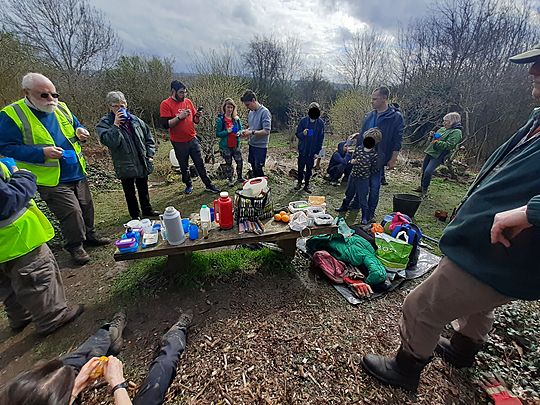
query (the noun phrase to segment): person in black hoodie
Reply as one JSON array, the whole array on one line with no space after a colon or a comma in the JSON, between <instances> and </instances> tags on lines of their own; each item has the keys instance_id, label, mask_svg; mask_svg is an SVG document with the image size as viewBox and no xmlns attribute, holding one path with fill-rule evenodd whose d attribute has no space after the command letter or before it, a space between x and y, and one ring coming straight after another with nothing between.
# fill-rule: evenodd
<instances>
[{"instance_id":1,"label":"person in black hoodie","mask_svg":"<svg viewBox=\"0 0 540 405\"><path fill-rule=\"evenodd\" d=\"M370 222L374 219L375 211L378 203L380 186L382 184L387 184L384 175L384 168L386 165L390 171L395 167L401 146L404 126L404 121L397 104L393 104L389 105L388 101L390 94L389 88L382 86L373 91L371 98L372 105L374 109L365 116L362 128L360 132L363 135L369 128L378 128L382 133L382 140L377 146L377 151L380 161L380 168L379 175L373 175L370 179L370 188L368 206L369 218ZM362 145L363 141L363 137L359 137L357 144Z\"/></svg>"}]
</instances>

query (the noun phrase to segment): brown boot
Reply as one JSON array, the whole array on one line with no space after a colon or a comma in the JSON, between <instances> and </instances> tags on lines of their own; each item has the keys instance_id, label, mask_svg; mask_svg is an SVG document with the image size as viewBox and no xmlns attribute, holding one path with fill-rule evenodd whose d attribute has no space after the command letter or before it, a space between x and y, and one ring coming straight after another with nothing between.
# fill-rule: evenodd
<instances>
[{"instance_id":1,"label":"brown boot","mask_svg":"<svg viewBox=\"0 0 540 405\"><path fill-rule=\"evenodd\" d=\"M73 261L75 263L79 265L83 265L89 262L90 261L90 257L83 247L81 245L74 247L66 248L70 254Z\"/></svg>"},{"instance_id":2,"label":"brown boot","mask_svg":"<svg viewBox=\"0 0 540 405\"><path fill-rule=\"evenodd\" d=\"M431 358L423 361L414 357L400 348L394 358L385 357L373 354L368 354L362 358L362 365L366 372L380 381L386 384L399 387L411 391L416 391L418 386L421 373L424 368L431 360Z\"/></svg>"},{"instance_id":3,"label":"brown boot","mask_svg":"<svg viewBox=\"0 0 540 405\"><path fill-rule=\"evenodd\" d=\"M471 367L474 365L476 354L482 349L483 344L476 343L468 337L457 332L455 332L450 339L440 337L439 341L434 351L447 363L457 368L466 368Z\"/></svg>"},{"instance_id":4,"label":"brown boot","mask_svg":"<svg viewBox=\"0 0 540 405\"><path fill-rule=\"evenodd\" d=\"M84 312L84 305L79 304L72 307L70 307L65 311L64 315L59 322L52 327L46 330L41 331L37 331L38 335L42 336L46 336L54 332L64 326L73 321Z\"/></svg>"}]
</instances>

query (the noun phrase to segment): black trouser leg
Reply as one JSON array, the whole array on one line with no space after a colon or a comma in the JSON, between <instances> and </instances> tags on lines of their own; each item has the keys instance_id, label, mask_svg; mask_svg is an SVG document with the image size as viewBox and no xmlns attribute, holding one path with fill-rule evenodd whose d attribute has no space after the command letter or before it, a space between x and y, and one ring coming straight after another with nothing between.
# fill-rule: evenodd
<instances>
[{"instance_id":1,"label":"black trouser leg","mask_svg":"<svg viewBox=\"0 0 540 405\"><path fill-rule=\"evenodd\" d=\"M109 349L111 342L109 332L107 328L100 328L95 334L90 337L80 346L73 352L65 355L62 359L63 363L72 367L78 371L82 368L82 366L92 358L106 355Z\"/></svg>"},{"instance_id":2,"label":"black trouser leg","mask_svg":"<svg viewBox=\"0 0 540 405\"><path fill-rule=\"evenodd\" d=\"M202 156L202 151L198 141L195 137L194 139L190 141L189 154L193 161L199 175L202 181L205 185L207 187L211 185L211 181L208 177L207 173Z\"/></svg>"},{"instance_id":3,"label":"black trouser leg","mask_svg":"<svg viewBox=\"0 0 540 405\"><path fill-rule=\"evenodd\" d=\"M182 178L182 182L187 186L191 187L192 183L191 176L189 170L189 163L188 165L189 157L189 142L173 142L171 141L180 167Z\"/></svg>"},{"instance_id":4,"label":"black trouser leg","mask_svg":"<svg viewBox=\"0 0 540 405\"><path fill-rule=\"evenodd\" d=\"M135 189L135 178L128 178L126 179L121 179L122 187L124 192L129 214L130 214L131 218L136 218L140 216L140 211Z\"/></svg>"},{"instance_id":5,"label":"black trouser leg","mask_svg":"<svg viewBox=\"0 0 540 405\"><path fill-rule=\"evenodd\" d=\"M304 172L306 164L306 157L302 155L299 155L298 158L298 171L297 180L299 184L301 184L304 178Z\"/></svg>"},{"instance_id":6,"label":"black trouser leg","mask_svg":"<svg viewBox=\"0 0 540 405\"><path fill-rule=\"evenodd\" d=\"M149 371L136 396L133 401L133 405L158 405L163 403L166 393L176 374L177 365L181 354L184 350L186 345L186 336L187 332L186 328L173 328L164 335L160 350L150 366Z\"/></svg>"},{"instance_id":7,"label":"black trouser leg","mask_svg":"<svg viewBox=\"0 0 540 405\"><path fill-rule=\"evenodd\" d=\"M314 163L314 157L312 156L308 156L304 158L305 160L305 186L308 186L309 184L310 179L312 175Z\"/></svg>"},{"instance_id":8,"label":"black trouser leg","mask_svg":"<svg viewBox=\"0 0 540 405\"><path fill-rule=\"evenodd\" d=\"M139 198L140 204L141 209L144 216L152 211L152 207L150 201L149 193L148 188L148 177L141 178L136 178L135 181Z\"/></svg>"}]
</instances>

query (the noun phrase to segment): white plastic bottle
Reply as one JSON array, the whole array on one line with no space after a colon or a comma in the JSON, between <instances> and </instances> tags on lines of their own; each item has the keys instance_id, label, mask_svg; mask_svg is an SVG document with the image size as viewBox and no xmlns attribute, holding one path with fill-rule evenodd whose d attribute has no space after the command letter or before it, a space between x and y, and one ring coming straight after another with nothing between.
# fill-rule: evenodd
<instances>
[{"instance_id":1,"label":"white plastic bottle","mask_svg":"<svg viewBox=\"0 0 540 405\"><path fill-rule=\"evenodd\" d=\"M173 245L177 245L181 244L185 241L185 237L181 221L180 213L173 207L171 206L166 208L163 217L163 222L165 227L167 231L167 240L169 244Z\"/></svg>"},{"instance_id":2,"label":"white plastic bottle","mask_svg":"<svg viewBox=\"0 0 540 405\"><path fill-rule=\"evenodd\" d=\"M206 205L202 205L200 212L201 228L204 239L208 238L209 231L211 226L211 215L210 208Z\"/></svg>"}]
</instances>

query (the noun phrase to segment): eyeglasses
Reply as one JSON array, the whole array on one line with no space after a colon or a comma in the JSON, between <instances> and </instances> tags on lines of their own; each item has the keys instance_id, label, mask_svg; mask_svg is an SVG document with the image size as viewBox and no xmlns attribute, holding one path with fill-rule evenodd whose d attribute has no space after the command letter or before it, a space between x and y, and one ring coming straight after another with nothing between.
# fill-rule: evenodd
<instances>
[{"instance_id":1,"label":"eyeglasses","mask_svg":"<svg viewBox=\"0 0 540 405\"><path fill-rule=\"evenodd\" d=\"M59 98L59 94L57 93L41 93L40 96L41 98L46 99L50 96L49 95L53 98L57 99Z\"/></svg>"}]
</instances>

